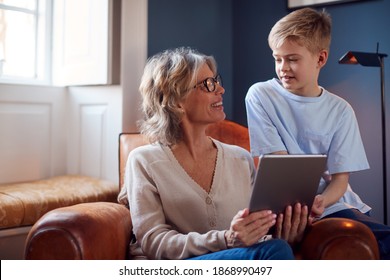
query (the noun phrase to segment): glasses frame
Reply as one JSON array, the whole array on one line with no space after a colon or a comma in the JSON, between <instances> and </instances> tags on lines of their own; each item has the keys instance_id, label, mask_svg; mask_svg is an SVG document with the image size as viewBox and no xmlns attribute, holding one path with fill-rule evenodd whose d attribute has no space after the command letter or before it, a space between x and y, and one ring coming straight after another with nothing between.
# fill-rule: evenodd
<instances>
[{"instance_id":1,"label":"glasses frame","mask_svg":"<svg viewBox=\"0 0 390 280\"><path fill-rule=\"evenodd\" d=\"M201 85L203 85L207 92L215 92L217 88L216 84L222 86L222 78L220 74L218 74L214 77L209 77L200 82L199 82L193 87L194 89Z\"/></svg>"}]
</instances>

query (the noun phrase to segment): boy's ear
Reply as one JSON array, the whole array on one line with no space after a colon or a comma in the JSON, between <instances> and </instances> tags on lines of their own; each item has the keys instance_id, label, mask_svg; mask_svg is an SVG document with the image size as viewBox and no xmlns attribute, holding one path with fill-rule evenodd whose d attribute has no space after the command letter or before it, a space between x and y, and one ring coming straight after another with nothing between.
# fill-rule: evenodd
<instances>
[{"instance_id":1,"label":"boy's ear","mask_svg":"<svg viewBox=\"0 0 390 280\"><path fill-rule=\"evenodd\" d=\"M326 50L321 50L318 57L318 66L321 68L322 67L326 64L328 57L328 51Z\"/></svg>"}]
</instances>

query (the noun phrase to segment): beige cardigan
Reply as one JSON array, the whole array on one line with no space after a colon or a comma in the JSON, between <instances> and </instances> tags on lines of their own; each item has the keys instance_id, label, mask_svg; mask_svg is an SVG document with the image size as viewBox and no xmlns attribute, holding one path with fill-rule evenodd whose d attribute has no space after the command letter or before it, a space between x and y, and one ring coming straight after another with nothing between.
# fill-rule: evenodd
<instances>
[{"instance_id":1,"label":"beige cardigan","mask_svg":"<svg viewBox=\"0 0 390 280\"><path fill-rule=\"evenodd\" d=\"M225 144L213 139L218 151L217 164L211 189L209 193L205 192L184 170L175 158L169 147L156 144L139 147L130 153L127 163L125 177L125 187L118 198L123 203L127 203L128 198L136 241L130 245L130 253L135 258L145 257L151 259L183 259L221 250L226 249L224 234L229 227L233 217L238 211L248 207L252 183L255 175L255 170L252 159L248 151L240 147Z\"/></svg>"}]
</instances>

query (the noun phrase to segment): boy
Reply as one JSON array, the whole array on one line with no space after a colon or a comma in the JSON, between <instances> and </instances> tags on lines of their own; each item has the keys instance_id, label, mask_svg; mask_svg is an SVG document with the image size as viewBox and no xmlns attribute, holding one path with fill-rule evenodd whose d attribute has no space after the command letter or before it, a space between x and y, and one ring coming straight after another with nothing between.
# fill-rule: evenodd
<instances>
[{"instance_id":1,"label":"boy","mask_svg":"<svg viewBox=\"0 0 390 280\"><path fill-rule=\"evenodd\" d=\"M259 156L263 154L326 154L328 158L327 166L328 170L322 179L310 214L319 218L334 217L345 217L363 222L371 228L377 239L382 259L390 259L390 228L373 220L369 215L370 207L361 201L358 195L353 191L348 183L350 173L369 168L359 130L358 124L352 107L344 100L318 85L318 77L321 69L327 62L331 37L331 18L325 11L319 12L310 8L304 8L293 12L279 20L271 30L268 39L269 45L272 50L275 61L275 70L278 78L252 85L248 91L246 101L252 156Z\"/></svg>"}]
</instances>

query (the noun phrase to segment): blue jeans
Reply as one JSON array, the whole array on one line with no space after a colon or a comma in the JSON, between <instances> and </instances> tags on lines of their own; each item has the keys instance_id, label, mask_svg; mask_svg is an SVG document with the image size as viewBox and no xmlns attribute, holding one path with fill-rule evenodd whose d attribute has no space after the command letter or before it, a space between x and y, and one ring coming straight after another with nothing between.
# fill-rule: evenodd
<instances>
[{"instance_id":1,"label":"blue jeans","mask_svg":"<svg viewBox=\"0 0 390 280\"><path fill-rule=\"evenodd\" d=\"M390 227L379 222L372 218L369 213L365 214L355 209L346 209L331 214L324 217L323 219L328 218L334 217L347 218L358 221L368 226L376 237L379 249L380 254L380 258L388 260L390 259Z\"/></svg>"},{"instance_id":2,"label":"blue jeans","mask_svg":"<svg viewBox=\"0 0 390 280\"><path fill-rule=\"evenodd\" d=\"M291 248L286 241L279 239L272 239L267 241L255 244L249 247L245 247L228 249L199 256L187 259L190 260L288 260L295 259Z\"/></svg>"}]
</instances>

